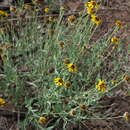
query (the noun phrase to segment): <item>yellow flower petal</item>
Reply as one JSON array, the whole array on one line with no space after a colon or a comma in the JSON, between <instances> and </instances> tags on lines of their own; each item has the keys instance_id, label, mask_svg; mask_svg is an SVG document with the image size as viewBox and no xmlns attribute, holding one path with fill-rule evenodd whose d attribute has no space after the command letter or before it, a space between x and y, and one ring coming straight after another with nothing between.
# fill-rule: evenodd
<instances>
[{"instance_id":1,"label":"yellow flower petal","mask_svg":"<svg viewBox=\"0 0 130 130\"><path fill-rule=\"evenodd\" d=\"M99 16L91 15L91 19L93 23L98 25L102 23L102 22L101 18L97 17Z\"/></svg>"},{"instance_id":2,"label":"yellow flower petal","mask_svg":"<svg viewBox=\"0 0 130 130\"><path fill-rule=\"evenodd\" d=\"M68 67L68 71L71 72L77 72L77 70L78 70L76 65L74 64L69 64L67 65Z\"/></svg>"},{"instance_id":3,"label":"yellow flower petal","mask_svg":"<svg viewBox=\"0 0 130 130\"><path fill-rule=\"evenodd\" d=\"M114 36L111 38L111 42L117 44L119 43L119 38L118 38Z\"/></svg>"},{"instance_id":4,"label":"yellow flower petal","mask_svg":"<svg viewBox=\"0 0 130 130\"><path fill-rule=\"evenodd\" d=\"M55 78L54 81L54 83L58 86L63 86L64 84L64 80L63 79L58 77L59 78Z\"/></svg>"},{"instance_id":5,"label":"yellow flower petal","mask_svg":"<svg viewBox=\"0 0 130 130\"><path fill-rule=\"evenodd\" d=\"M106 92L107 88L106 90L107 85L105 81L103 80L99 80L98 84L96 85L96 89L99 91Z\"/></svg>"},{"instance_id":6,"label":"yellow flower petal","mask_svg":"<svg viewBox=\"0 0 130 130\"><path fill-rule=\"evenodd\" d=\"M0 107L3 107L5 104L6 103L4 99L2 98L0 98Z\"/></svg>"},{"instance_id":7,"label":"yellow flower petal","mask_svg":"<svg viewBox=\"0 0 130 130\"><path fill-rule=\"evenodd\" d=\"M49 8L45 8L44 11L46 13L47 13L51 10Z\"/></svg>"}]
</instances>

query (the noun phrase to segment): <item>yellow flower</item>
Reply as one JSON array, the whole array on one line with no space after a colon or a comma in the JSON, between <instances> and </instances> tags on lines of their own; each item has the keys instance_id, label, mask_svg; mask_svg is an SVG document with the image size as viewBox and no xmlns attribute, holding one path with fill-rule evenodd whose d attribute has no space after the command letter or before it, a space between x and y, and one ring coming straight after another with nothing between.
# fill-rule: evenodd
<instances>
[{"instance_id":1,"label":"yellow flower","mask_svg":"<svg viewBox=\"0 0 130 130\"><path fill-rule=\"evenodd\" d=\"M90 8L99 8L99 3L98 5L95 1L92 1L85 3L85 7Z\"/></svg>"},{"instance_id":2,"label":"yellow flower","mask_svg":"<svg viewBox=\"0 0 130 130\"><path fill-rule=\"evenodd\" d=\"M87 14L92 15L94 15L95 12L93 8L87 8Z\"/></svg>"},{"instance_id":3,"label":"yellow flower","mask_svg":"<svg viewBox=\"0 0 130 130\"><path fill-rule=\"evenodd\" d=\"M130 121L130 114L127 112L126 111L123 115L123 118L128 121L129 119Z\"/></svg>"},{"instance_id":4,"label":"yellow flower","mask_svg":"<svg viewBox=\"0 0 130 130\"><path fill-rule=\"evenodd\" d=\"M103 80L99 80L99 82L96 86L96 89L99 91L106 92L106 88L107 86L105 81Z\"/></svg>"},{"instance_id":5,"label":"yellow flower","mask_svg":"<svg viewBox=\"0 0 130 130\"><path fill-rule=\"evenodd\" d=\"M119 38L118 38L114 36L114 37L111 38L111 42L117 44L119 43Z\"/></svg>"},{"instance_id":6,"label":"yellow flower","mask_svg":"<svg viewBox=\"0 0 130 130\"><path fill-rule=\"evenodd\" d=\"M6 103L4 99L2 98L0 98L0 107L3 107L5 104Z\"/></svg>"},{"instance_id":7,"label":"yellow flower","mask_svg":"<svg viewBox=\"0 0 130 130\"><path fill-rule=\"evenodd\" d=\"M67 83L66 81L64 85L65 87L66 88L70 88L71 86L71 82L67 81Z\"/></svg>"},{"instance_id":8,"label":"yellow flower","mask_svg":"<svg viewBox=\"0 0 130 130\"><path fill-rule=\"evenodd\" d=\"M42 116L42 117L39 118L38 123L42 125L43 125L47 122L47 118Z\"/></svg>"},{"instance_id":9,"label":"yellow flower","mask_svg":"<svg viewBox=\"0 0 130 130\"><path fill-rule=\"evenodd\" d=\"M70 16L69 15L67 21L68 19L68 23L73 24L76 19L77 18L73 15Z\"/></svg>"},{"instance_id":10,"label":"yellow flower","mask_svg":"<svg viewBox=\"0 0 130 130\"><path fill-rule=\"evenodd\" d=\"M71 72L76 72L77 70L77 66L74 64L70 64L66 65L68 66L68 71Z\"/></svg>"},{"instance_id":11,"label":"yellow flower","mask_svg":"<svg viewBox=\"0 0 130 130\"><path fill-rule=\"evenodd\" d=\"M57 86L63 86L64 84L64 80L63 79L58 77L59 78L55 78L54 81Z\"/></svg>"},{"instance_id":12,"label":"yellow flower","mask_svg":"<svg viewBox=\"0 0 130 130\"><path fill-rule=\"evenodd\" d=\"M0 10L0 16L6 16L7 18L8 14L8 13L2 10Z\"/></svg>"},{"instance_id":13,"label":"yellow flower","mask_svg":"<svg viewBox=\"0 0 130 130\"><path fill-rule=\"evenodd\" d=\"M91 18L92 22L98 25L102 23L101 17L100 19L98 16L92 15Z\"/></svg>"},{"instance_id":14,"label":"yellow flower","mask_svg":"<svg viewBox=\"0 0 130 130\"><path fill-rule=\"evenodd\" d=\"M49 8L45 8L44 11L46 13L47 13L51 10Z\"/></svg>"},{"instance_id":15,"label":"yellow flower","mask_svg":"<svg viewBox=\"0 0 130 130\"><path fill-rule=\"evenodd\" d=\"M119 20L118 20L114 23L120 28L122 26L122 22Z\"/></svg>"}]
</instances>

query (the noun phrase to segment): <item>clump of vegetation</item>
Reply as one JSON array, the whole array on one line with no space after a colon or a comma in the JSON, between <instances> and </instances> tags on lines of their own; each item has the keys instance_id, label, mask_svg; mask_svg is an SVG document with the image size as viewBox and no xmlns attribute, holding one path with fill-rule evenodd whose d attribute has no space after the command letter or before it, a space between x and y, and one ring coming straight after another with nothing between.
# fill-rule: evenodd
<instances>
[{"instance_id":1,"label":"clump of vegetation","mask_svg":"<svg viewBox=\"0 0 130 130\"><path fill-rule=\"evenodd\" d=\"M26 116L25 120L20 122L21 129L26 129L30 124L36 129L50 128L51 129L55 128L60 123L62 124L62 128L65 129L68 124L74 122L80 122L83 120L88 119L109 118L104 115L100 115L94 112L93 108L99 107L98 101L105 95L112 95L113 88L120 86L121 83L129 79L129 75L126 75L121 67L127 64L127 53L124 53L124 44L121 39L115 35L122 26L121 21L117 21L111 34L102 38L97 38L97 42L93 41L93 35L98 27L100 27L103 22L101 18L95 14L100 7L95 1L90 1L85 4L85 9L77 15L73 15L65 16L65 9L63 7L59 9L60 13L58 17L57 16L49 15L50 10L48 7L41 10L27 6L23 5L22 9L27 11L31 16L23 22L20 17L12 28L9 34L6 30L1 31L0 38L2 44L0 45L1 67L0 73L2 73L3 77L0 81L0 90L3 95L0 99L0 107L2 107L10 101L14 104L16 110L22 110L26 107ZM44 21L39 19L39 12L44 11ZM21 9L10 9L18 14ZM1 15L8 15L2 12Z\"/></svg>"}]
</instances>

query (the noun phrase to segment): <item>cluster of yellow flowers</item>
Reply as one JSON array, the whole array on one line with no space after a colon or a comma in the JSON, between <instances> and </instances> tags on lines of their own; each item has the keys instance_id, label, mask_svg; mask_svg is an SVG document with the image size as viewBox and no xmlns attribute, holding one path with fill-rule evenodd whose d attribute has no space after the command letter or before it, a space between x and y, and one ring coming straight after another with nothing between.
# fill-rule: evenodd
<instances>
[{"instance_id":1,"label":"cluster of yellow flowers","mask_svg":"<svg viewBox=\"0 0 130 130\"><path fill-rule=\"evenodd\" d=\"M120 39L118 37L114 36L111 38L111 42L117 45L118 44L120 43ZM116 25L118 29L122 27L122 22L119 20L118 19L115 23L115 25ZM114 48L115 48L115 47L114 46Z\"/></svg>"},{"instance_id":2,"label":"cluster of yellow flowers","mask_svg":"<svg viewBox=\"0 0 130 130\"><path fill-rule=\"evenodd\" d=\"M87 8L87 13L90 15L95 14L95 9L98 9L99 7L99 6L95 1L92 1L85 3L85 7Z\"/></svg>"},{"instance_id":3,"label":"cluster of yellow flowers","mask_svg":"<svg viewBox=\"0 0 130 130\"><path fill-rule=\"evenodd\" d=\"M103 80L99 80L99 82L96 86L96 89L99 91L106 92L107 88L106 89L107 85L106 82Z\"/></svg>"},{"instance_id":4,"label":"cluster of yellow flowers","mask_svg":"<svg viewBox=\"0 0 130 130\"><path fill-rule=\"evenodd\" d=\"M67 81L66 83L62 78L58 77L54 79L54 83L58 86L63 86L67 88L71 87L71 82ZM67 66L68 70L68 71L74 73L72 72L77 72L78 71L78 67L74 64L69 62L71 61L68 59L64 59L63 61L66 66ZM63 42L62 44L64 44Z\"/></svg>"},{"instance_id":5,"label":"cluster of yellow flowers","mask_svg":"<svg viewBox=\"0 0 130 130\"><path fill-rule=\"evenodd\" d=\"M71 86L71 82L67 81L65 82L63 79L63 78L58 77L54 79L54 83L58 86L64 86L66 88L70 88Z\"/></svg>"},{"instance_id":6,"label":"cluster of yellow flowers","mask_svg":"<svg viewBox=\"0 0 130 130\"><path fill-rule=\"evenodd\" d=\"M99 3L98 5L95 1L90 1L86 3L85 2L85 6L87 9L87 14L89 14L93 23L97 25L101 24L102 22L101 18L95 15L96 9L100 8L99 7Z\"/></svg>"}]
</instances>

